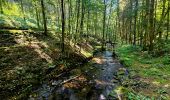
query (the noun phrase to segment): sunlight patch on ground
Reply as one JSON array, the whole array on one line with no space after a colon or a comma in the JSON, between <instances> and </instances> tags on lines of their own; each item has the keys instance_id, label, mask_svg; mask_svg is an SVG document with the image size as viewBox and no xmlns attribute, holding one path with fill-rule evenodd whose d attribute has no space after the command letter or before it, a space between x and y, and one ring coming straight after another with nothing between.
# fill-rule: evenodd
<instances>
[{"instance_id":1,"label":"sunlight patch on ground","mask_svg":"<svg viewBox=\"0 0 170 100\"><path fill-rule=\"evenodd\" d=\"M65 89L66 88L74 88L78 89L80 86L78 83L78 82L73 81L75 82L71 82L64 84Z\"/></svg>"},{"instance_id":2,"label":"sunlight patch on ground","mask_svg":"<svg viewBox=\"0 0 170 100\"><path fill-rule=\"evenodd\" d=\"M47 43L39 41L36 37L32 37L28 36L25 37L24 35L19 35L18 38L15 39L15 40L18 44L23 45L29 46L29 47L34 49L35 53L36 51L40 57L44 59L49 63L53 63L53 61L51 57L46 53L43 51L42 47L47 48L48 48L48 47Z\"/></svg>"},{"instance_id":3,"label":"sunlight patch on ground","mask_svg":"<svg viewBox=\"0 0 170 100\"><path fill-rule=\"evenodd\" d=\"M74 79L69 82L65 83L64 86L66 88L74 88L78 89L79 88L83 86L81 85L85 85L84 82L88 80L84 77L86 76L81 75L81 76Z\"/></svg>"},{"instance_id":4,"label":"sunlight patch on ground","mask_svg":"<svg viewBox=\"0 0 170 100\"><path fill-rule=\"evenodd\" d=\"M94 58L91 60L98 64L103 64L105 62L100 58L94 57L96 58Z\"/></svg>"},{"instance_id":5,"label":"sunlight patch on ground","mask_svg":"<svg viewBox=\"0 0 170 100\"><path fill-rule=\"evenodd\" d=\"M95 80L96 84L101 85L113 85L114 87L114 84L113 83L105 82L107 81L97 80L98 79Z\"/></svg>"},{"instance_id":6,"label":"sunlight patch on ground","mask_svg":"<svg viewBox=\"0 0 170 100\"><path fill-rule=\"evenodd\" d=\"M165 88L169 88L170 86L170 84L165 84L164 86Z\"/></svg>"},{"instance_id":7,"label":"sunlight patch on ground","mask_svg":"<svg viewBox=\"0 0 170 100\"><path fill-rule=\"evenodd\" d=\"M20 30L9 30L10 33L22 33L24 31Z\"/></svg>"},{"instance_id":8,"label":"sunlight patch on ground","mask_svg":"<svg viewBox=\"0 0 170 100\"><path fill-rule=\"evenodd\" d=\"M159 86L160 84L160 82L156 81L151 82L155 85Z\"/></svg>"},{"instance_id":9,"label":"sunlight patch on ground","mask_svg":"<svg viewBox=\"0 0 170 100\"><path fill-rule=\"evenodd\" d=\"M39 49L35 49L35 50L39 55L40 57L45 59L48 63L53 63L53 61L51 57L47 54L44 52L43 52Z\"/></svg>"},{"instance_id":10,"label":"sunlight patch on ground","mask_svg":"<svg viewBox=\"0 0 170 100\"><path fill-rule=\"evenodd\" d=\"M92 56L93 55L89 52L82 50L81 49L81 53L86 57L87 57L87 58Z\"/></svg>"}]
</instances>

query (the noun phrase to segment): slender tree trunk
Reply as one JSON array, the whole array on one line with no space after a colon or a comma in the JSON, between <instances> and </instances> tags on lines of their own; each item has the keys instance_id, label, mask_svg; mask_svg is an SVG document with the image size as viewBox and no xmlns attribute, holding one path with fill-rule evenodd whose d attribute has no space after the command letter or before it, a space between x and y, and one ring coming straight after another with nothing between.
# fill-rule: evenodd
<instances>
[{"instance_id":1,"label":"slender tree trunk","mask_svg":"<svg viewBox=\"0 0 170 100\"><path fill-rule=\"evenodd\" d=\"M134 41L133 39L133 45L136 45L136 36L137 30L136 32L137 28L136 30L137 23L137 19L138 11L138 0L136 0L135 3L135 12L134 25L134 39L133 37Z\"/></svg>"},{"instance_id":2,"label":"slender tree trunk","mask_svg":"<svg viewBox=\"0 0 170 100\"><path fill-rule=\"evenodd\" d=\"M153 43L154 33L154 4L155 0L151 0L150 3L150 16L149 20L150 26L149 31L150 35L149 33L150 40L149 51L152 51L154 47Z\"/></svg>"},{"instance_id":3,"label":"slender tree trunk","mask_svg":"<svg viewBox=\"0 0 170 100\"><path fill-rule=\"evenodd\" d=\"M107 40L109 37L109 42L110 40L110 33L111 35L109 28L111 20L112 7L112 2L114 1L111 1L110 6L109 13L108 17L109 16L107 24L107 28L106 33L107 31L106 35L107 33L106 38Z\"/></svg>"},{"instance_id":4,"label":"slender tree trunk","mask_svg":"<svg viewBox=\"0 0 170 100\"><path fill-rule=\"evenodd\" d=\"M145 10L145 24L144 22L145 26L144 24L145 28L144 26L145 31L144 35L143 48L144 50L148 49L146 48L147 44L148 32L149 27L148 29L149 24L148 26L149 22L149 6L150 8L149 2L150 4L149 0L145 0L146 5Z\"/></svg>"},{"instance_id":5,"label":"slender tree trunk","mask_svg":"<svg viewBox=\"0 0 170 100\"><path fill-rule=\"evenodd\" d=\"M77 15L76 28L76 33L78 36L79 32L79 22L80 10L80 0L78 0L77 5ZM75 43L76 45L77 38L76 34L75 37Z\"/></svg>"},{"instance_id":6,"label":"slender tree trunk","mask_svg":"<svg viewBox=\"0 0 170 100\"><path fill-rule=\"evenodd\" d=\"M80 35L83 35L84 22L84 0L82 0L82 6L81 11L82 9L81 14L82 14L81 17L80 30Z\"/></svg>"},{"instance_id":7,"label":"slender tree trunk","mask_svg":"<svg viewBox=\"0 0 170 100\"><path fill-rule=\"evenodd\" d=\"M130 21L130 28L129 31L130 29L129 39L129 43L132 44L132 15L131 16L131 17L129 21ZM132 4L133 6L132 0L130 0L130 9L131 15L133 12L133 11Z\"/></svg>"},{"instance_id":8,"label":"slender tree trunk","mask_svg":"<svg viewBox=\"0 0 170 100\"><path fill-rule=\"evenodd\" d=\"M119 8L120 4L120 2L121 1L117 0L117 12L116 25L116 30L115 37L114 41L116 42L117 38L120 36L121 38L120 31L120 6ZM120 35L117 35L118 34Z\"/></svg>"},{"instance_id":9,"label":"slender tree trunk","mask_svg":"<svg viewBox=\"0 0 170 100\"><path fill-rule=\"evenodd\" d=\"M44 30L44 35L47 35L47 24L45 11L44 0L41 0L41 5L43 18Z\"/></svg>"},{"instance_id":10,"label":"slender tree trunk","mask_svg":"<svg viewBox=\"0 0 170 100\"><path fill-rule=\"evenodd\" d=\"M163 4L162 12L161 19L163 19L165 11L165 6L166 0L162 0L162 6ZM159 42L162 38L162 30L159 30L158 34L159 32Z\"/></svg>"},{"instance_id":11,"label":"slender tree trunk","mask_svg":"<svg viewBox=\"0 0 170 100\"><path fill-rule=\"evenodd\" d=\"M34 8L36 9L36 16L38 29L40 29L39 19L39 15L38 8Z\"/></svg>"},{"instance_id":12,"label":"slender tree trunk","mask_svg":"<svg viewBox=\"0 0 170 100\"><path fill-rule=\"evenodd\" d=\"M94 28L95 26L95 35L97 38L97 32L98 20L98 12L96 8L95 17L95 21L94 26L95 24Z\"/></svg>"},{"instance_id":13,"label":"slender tree trunk","mask_svg":"<svg viewBox=\"0 0 170 100\"><path fill-rule=\"evenodd\" d=\"M84 4L84 0L82 0L82 6L81 11L82 9L81 13L82 13L81 17L80 30L80 37L82 40L81 36L83 35L84 29L84 9L85 11ZM80 46L80 53L81 51L81 44Z\"/></svg>"},{"instance_id":14,"label":"slender tree trunk","mask_svg":"<svg viewBox=\"0 0 170 100\"><path fill-rule=\"evenodd\" d=\"M102 50L104 50L104 46L105 38L104 40L105 30L105 26L106 22L105 24L106 16L106 0L104 0L104 5L103 18L103 31L102 44Z\"/></svg>"},{"instance_id":15,"label":"slender tree trunk","mask_svg":"<svg viewBox=\"0 0 170 100\"><path fill-rule=\"evenodd\" d=\"M56 0L58 1L57 6L57 13L56 17L57 16L56 20L57 22L57 26L56 24L58 31L59 29L61 24L60 21L61 23L60 16L61 18L61 13L60 0Z\"/></svg>"},{"instance_id":16,"label":"slender tree trunk","mask_svg":"<svg viewBox=\"0 0 170 100\"><path fill-rule=\"evenodd\" d=\"M87 14L87 21L86 32L87 30L86 37L87 38L86 43L88 40L89 29L90 17L90 5L89 7L90 0L88 0L87 5L88 3Z\"/></svg>"},{"instance_id":17,"label":"slender tree trunk","mask_svg":"<svg viewBox=\"0 0 170 100\"><path fill-rule=\"evenodd\" d=\"M62 23L62 53L64 53L64 43L65 39L64 41L65 37L65 20L64 7L64 2L65 1L61 0L61 11L62 15L61 13L62 21L61 19Z\"/></svg>"},{"instance_id":18,"label":"slender tree trunk","mask_svg":"<svg viewBox=\"0 0 170 100\"><path fill-rule=\"evenodd\" d=\"M68 0L69 6L69 20L68 24L69 32L69 39L70 41L71 31L71 19L72 15L71 17L72 11L72 0Z\"/></svg>"},{"instance_id":19,"label":"slender tree trunk","mask_svg":"<svg viewBox=\"0 0 170 100\"><path fill-rule=\"evenodd\" d=\"M166 39L167 41L169 36L169 32L170 20L170 12L168 12L167 19L167 30ZM170 6L170 1L168 1L168 9Z\"/></svg>"},{"instance_id":20,"label":"slender tree trunk","mask_svg":"<svg viewBox=\"0 0 170 100\"><path fill-rule=\"evenodd\" d=\"M140 32L140 45L142 48L143 44L143 39L144 27L144 22L143 24L144 20L144 9L142 7L141 18L141 28L138 30L142 30ZM142 0L142 6L144 6L144 0Z\"/></svg>"},{"instance_id":21,"label":"slender tree trunk","mask_svg":"<svg viewBox=\"0 0 170 100\"><path fill-rule=\"evenodd\" d=\"M22 12L23 14L24 22L26 23L25 13L23 4L23 0L20 0Z\"/></svg>"},{"instance_id":22,"label":"slender tree trunk","mask_svg":"<svg viewBox=\"0 0 170 100\"><path fill-rule=\"evenodd\" d=\"M0 4L1 14L3 14L3 7L2 4L3 6L2 2L3 4L2 0L0 0Z\"/></svg>"}]
</instances>

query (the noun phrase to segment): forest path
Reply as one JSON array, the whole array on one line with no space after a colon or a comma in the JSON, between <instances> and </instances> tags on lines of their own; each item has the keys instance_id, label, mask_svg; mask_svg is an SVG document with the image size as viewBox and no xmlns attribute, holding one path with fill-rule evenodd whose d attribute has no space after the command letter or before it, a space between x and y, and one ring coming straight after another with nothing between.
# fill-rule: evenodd
<instances>
[{"instance_id":1,"label":"forest path","mask_svg":"<svg viewBox=\"0 0 170 100\"><path fill-rule=\"evenodd\" d=\"M118 84L117 80L115 78L115 73L119 72L117 71L119 70L123 68L123 67L119 62L118 60L113 58L112 56L113 52L108 50L105 51L96 53L91 61L89 63L91 64L85 64L87 65L78 68L65 75L59 79L55 80L53 80L44 84L30 96L29 100L40 99L44 99L49 100L53 99L58 100L105 100L111 98L110 95L110 94Z\"/></svg>"}]
</instances>

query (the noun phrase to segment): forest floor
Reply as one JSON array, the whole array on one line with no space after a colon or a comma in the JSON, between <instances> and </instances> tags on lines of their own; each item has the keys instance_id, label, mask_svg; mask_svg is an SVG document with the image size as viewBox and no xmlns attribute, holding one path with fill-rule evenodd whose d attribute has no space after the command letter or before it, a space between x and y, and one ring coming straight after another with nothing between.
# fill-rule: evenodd
<instances>
[{"instance_id":1,"label":"forest floor","mask_svg":"<svg viewBox=\"0 0 170 100\"><path fill-rule=\"evenodd\" d=\"M150 100L148 99L165 100L169 100L170 98L170 55L166 54L158 57L154 57L150 55L149 55L147 51L143 52L139 47L136 47L128 45L124 45L122 46L117 48L116 52L118 55L121 62L121 63L125 65L129 71L129 77L126 78L122 83L122 85L125 90L128 90L128 92L126 91L126 93L129 99L138 100L139 98L144 100L145 99Z\"/></svg>"},{"instance_id":2,"label":"forest floor","mask_svg":"<svg viewBox=\"0 0 170 100\"><path fill-rule=\"evenodd\" d=\"M43 36L41 32L36 32L29 30L2 30L0 33L0 68L0 98L9 99L19 99L28 98L30 92L37 89L45 80L49 81L58 78L61 74L71 70L80 66L84 66L83 64L87 62L87 57L91 57L94 49L93 45L99 45L94 41L94 37L90 37L92 41L89 43L85 43L81 44L81 53L79 52L80 46L76 44L73 48L73 44L66 41L65 53L63 55L61 52L60 41L59 36L52 32L47 36ZM140 48L128 45L124 45L116 48L116 52L121 63L128 69L129 73L128 77L123 75L121 76L122 72L117 72L121 74L115 77L122 81L115 91L120 91L124 93L128 99L153 99L151 98L157 99L163 99L167 100L170 99L170 55L167 54L157 57L150 56L147 52L142 52ZM76 71L78 74L80 70L75 69L72 72Z\"/></svg>"},{"instance_id":3,"label":"forest floor","mask_svg":"<svg viewBox=\"0 0 170 100\"><path fill-rule=\"evenodd\" d=\"M0 98L9 99L21 99L27 97L30 92L40 85L43 81L47 79L49 80L62 73L69 70L82 65L83 63L87 62L85 55L90 56L91 49L93 49L93 48L87 45L82 50L84 54L79 53L77 49L72 47L73 46L67 45L65 47L65 54L62 54L60 48L60 43L59 36L53 36L56 35L52 33L48 35L50 36L45 36L41 35L41 32L13 30L4 30L0 31L0 63Z\"/></svg>"}]
</instances>

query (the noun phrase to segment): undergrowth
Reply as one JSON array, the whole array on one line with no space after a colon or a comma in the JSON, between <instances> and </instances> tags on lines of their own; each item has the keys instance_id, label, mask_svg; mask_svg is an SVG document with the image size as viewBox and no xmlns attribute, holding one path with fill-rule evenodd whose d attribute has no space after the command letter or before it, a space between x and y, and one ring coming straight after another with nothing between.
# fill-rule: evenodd
<instances>
[{"instance_id":1,"label":"undergrowth","mask_svg":"<svg viewBox=\"0 0 170 100\"><path fill-rule=\"evenodd\" d=\"M158 100L156 99L162 100L166 100L170 99L170 93L169 95L170 89L170 65L170 56L169 52L165 52L159 56L155 56L155 54L149 54L148 51L143 51L141 47L137 46L128 45L124 45L119 47L116 49L116 52L120 61L128 70L129 71L128 80L126 88L128 88L129 92L126 92L127 97L131 100ZM140 87L141 86L135 87L134 84L128 84L130 81L133 83L137 81L141 82L139 83L143 82L149 85L150 86L146 86L142 84L144 86ZM165 90L166 88L166 92L161 93L157 91ZM133 91L133 92L131 91L132 89Z\"/></svg>"}]
</instances>

